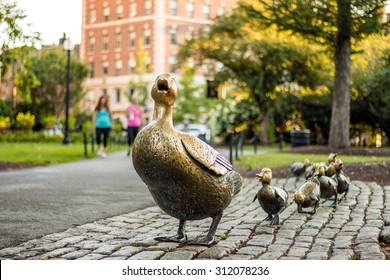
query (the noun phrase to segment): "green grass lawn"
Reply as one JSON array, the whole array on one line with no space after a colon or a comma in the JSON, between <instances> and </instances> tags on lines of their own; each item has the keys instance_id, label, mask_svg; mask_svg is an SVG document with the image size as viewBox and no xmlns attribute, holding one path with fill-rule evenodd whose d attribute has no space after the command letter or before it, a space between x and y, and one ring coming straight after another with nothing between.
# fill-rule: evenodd
<instances>
[{"instance_id":1,"label":"green grass lawn","mask_svg":"<svg viewBox=\"0 0 390 280\"><path fill-rule=\"evenodd\" d=\"M327 162L328 154L292 154L274 151L269 152L264 154L250 155L241 156L239 161L235 161L235 165L243 167L249 169L256 169L264 167L274 168L281 167L285 167L290 166L293 161L299 161L303 162L305 159L309 159L311 163L312 162ZM371 162L390 161L390 157L384 157L362 156L344 155L340 155L337 157L345 163L367 162Z\"/></svg>"},{"instance_id":2,"label":"green grass lawn","mask_svg":"<svg viewBox=\"0 0 390 280\"><path fill-rule=\"evenodd\" d=\"M77 143L68 145L64 145L61 143L0 143L0 161L4 162L25 163L41 165L49 165L76 161L85 159L84 150L84 145ZM106 150L109 153L117 151L126 150L127 146L120 146L114 145ZM91 146L88 144L88 158L96 157L97 147L95 145L95 152L91 153Z\"/></svg>"}]
</instances>

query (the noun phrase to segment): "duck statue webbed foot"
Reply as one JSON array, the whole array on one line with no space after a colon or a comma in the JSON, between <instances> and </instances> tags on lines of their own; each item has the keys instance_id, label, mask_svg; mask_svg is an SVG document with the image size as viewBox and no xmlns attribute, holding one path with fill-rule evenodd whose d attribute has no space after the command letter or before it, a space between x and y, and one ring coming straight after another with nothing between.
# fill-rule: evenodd
<instances>
[{"instance_id":1,"label":"duck statue webbed foot","mask_svg":"<svg viewBox=\"0 0 390 280\"><path fill-rule=\"evenodd\" d=\"M270 214L268 214L266 218L262 220L262 222L265 221L272 221L273 220L273 216ZM254 198L257 199L257 196Z\"/></svg>"},{"instance_id":2,"label":"duck statue webbed foot","mask_svg":"<svg viewBox=\"0 0 390 280\"><path fill-rule=\"evenodd\" d=\"M188 239L187 240L187 236L185 233L185 225L186 221L182 220L180 220L179 227L176 235L170 236L161 236L154 238L156 241L163 242L173 242L182 243L186 243Z\"/></svg>"}]
</instances>

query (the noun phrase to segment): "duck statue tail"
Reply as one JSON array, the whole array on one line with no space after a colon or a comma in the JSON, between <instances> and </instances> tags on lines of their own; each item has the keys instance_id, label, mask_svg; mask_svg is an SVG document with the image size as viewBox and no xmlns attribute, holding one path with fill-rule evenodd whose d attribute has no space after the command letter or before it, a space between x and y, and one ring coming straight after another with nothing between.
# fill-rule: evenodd
<instances>
[{"instance_id":1,"label":"duck statue tail","mask_svg":"<svg viewBox=\"0 0 390 280\"><path fill-rule=\"evenodd\" d=\"M232 188L232 192L233 196L237 195L241 190L243 185L243 180L241 176L238 172L234 171L230 171L227 175L228 176L227 179L230 184Z\"/></svg>"}]
</instances>

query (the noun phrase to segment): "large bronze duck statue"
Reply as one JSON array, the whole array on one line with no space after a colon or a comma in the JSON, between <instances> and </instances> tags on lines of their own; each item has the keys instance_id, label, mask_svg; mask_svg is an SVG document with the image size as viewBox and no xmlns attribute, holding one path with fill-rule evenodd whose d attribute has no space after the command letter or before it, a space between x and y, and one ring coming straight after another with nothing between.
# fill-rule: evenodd
<instances>
[{"instance_id":1,"label":"large bronze duck statue","mask_svg":"<svg viewBox=\"0 0 390 280\"><path fill-rule=\"evenodd\" d=\"M349 177L344 174L342 170L344 165L343 166L343 162L339 159L337 159L334 164L336 172L331 178L336 181L337 185L337 191L340 195L344 194L343 198L346 200L346 197L349 190L350 181Z\"/></svg>"},{"instance_id":2,"label":"large bronze duck statue","mask_svg":"<svg viewBox=\"0 0 390 280\"><path fill-rule=\"evenodd\" d=\"M132 153L134 168L145 183L158 206L165 212L175 218L179 219L179 227L176 235L167 237L157 237L156 240L164 242L177 242L184 243L188 241L185 230L186 221L203 219L211 217L212 221L207 235L187 242L191 244L209 245L215 242L215 233L224 211L228 206L234 196L240 192L242 185L242 178L239 173L233 171L231 163L210 146L196 137L184 132L176 131L173 125L173 108L177 95L177 87L174 77L167 73L158 76L151 90L151 95L155 103L153 120L139 132L134 142Z\"/></svg>"},{"instance_id":3,"label":"large bronze duck statue","mask_svg":"<svg viewBox=\"0 0 390 280\"><path fill-rule=\"evenodd\" d=\"M326 164L322 163L317 165L316 172L315 170L314 175L318 180L320 184L320 197L323 198L328 199L332 197L334 197L334 201L332 205L333 208L337 208L337 199L338 195L337 188L337 182L333 179L325 175Z\"/></svg>"},{"instance_id":4,"label":"large bronze duck statue","mask_svg":"<svg viewBox=\"0 0 390 280\"><path fill-rule=\"evenodd\" d=\"M320 202L320 183L317 178L313 177L311 177L299 187L299 189L295 192L294 197L294 201L297 205L298 209L298 213L304 213L315 214ZM313 207L313 211L307 212L303 211L302 208L306 208L309 207Z\"/></svg>"},{"instance_id":5,"label":"large bronze duck statue","mask_svg":"<svg viewBox=\"0 0 390 280\"><path fill-rule=\"evenodd\" d=\"M262 208L268 215L264 220L271 221L271 225L279 225L279 214L286 208L288 200L288 192L281 188L269 185L272 179L272 170L268 168L263 168L259 174L255 174L259 177L260 182L262 183L262 187L260 188L253 201L258 200Z\"/></svg>"}]
</instances>

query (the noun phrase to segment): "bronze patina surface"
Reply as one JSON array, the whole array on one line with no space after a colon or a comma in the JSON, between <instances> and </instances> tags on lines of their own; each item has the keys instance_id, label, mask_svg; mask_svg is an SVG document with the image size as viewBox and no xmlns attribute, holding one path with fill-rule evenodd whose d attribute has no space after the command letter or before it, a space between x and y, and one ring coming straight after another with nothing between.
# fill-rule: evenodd
<instances>
[{"instance_id":1,"label":"bronze patina surface","mask_svg":"<svg viewBox=\"0 0 390 280\"><path fill-rule=\"evenodd\" d=\"M332 197L334 197L334 201L332 205L335 208L337 208L337 199L338 195L337 190L337 182L333 179L325 175L325 171L326 167L325 164L319 164L316 169L314 176L316 176L320 184L320 197L323 198L328 199Z\"/></svg>"},{"instance_id":2,"label":"bronze patina surface","mask_svg":"<svg viewBox=\"0 0 390 280\"><path fill-rule=\"evenodd\" d=\"M297 205L299 214L300 213L308 213L312 214L316 213L316 209L318 208L320 200L320 184L317 178L313 177L311 177L311 178L301 185L294 195L294 201ZM309 207L313 207L313 211L307 212L303 211L302 208L306 208Z\"/></svg>"},{"instance_id":3,"label":"bronze patina surface","mask_svg":"<svg viewBox=\"0 0 390 280\"><path fill-rule=\"evenodd\" d=\"M271 220L271 225L279 225L279 214L286 208L288 200L288 192L281 188L269 185L272 179L272 170L268 168L263 168L259 174L255 174L259 177L260 182L262 183L262 187L260 188L253 201L257 199L260 204L262 208L268 215L265 220Z\"/></svg>"},{"instance_id":4,"label":"bronze patina surface","mask_svg":"<svg viewBox=\"0 0 390 280\"><path fill-rule=\"evenodd\" d=\"M344 174L342 170L343 168L343 162L339 159L337 159L334 164L335 172L335 173L331 178L336 181L337 185L337 190L338 194L344 194L343 198L346 200L346 197L349 190L350 181L349 177Z\"/></svg>"},{"instance_id":5,"label":"bronze patina surface","mask_svg":"<svg viewBox=\"0 0 390 280\"><path fill-rule=\"evenodd\" d=\"M193 240L188 243L207 245L212 244L217 227L223 215L223 211L230 203L234 195L238 193L242 186L242 178L237 172L233 171L231 163L210 146L196 137L187 133L176 131L173 126L173 106L177 96L177 87L174 77L166 73L157 77L151 91L155 104L153 121L140 131L135 140L132 152L133 163L136 171L148 187L151 194L159 207L168 214L180 220L177 234L170 237L158 237L157 240L164 241L187 242L187 237L185 231L186 220L198 220L210 217L213 219L206 237Z\"/></svg>"}]
</instances>

